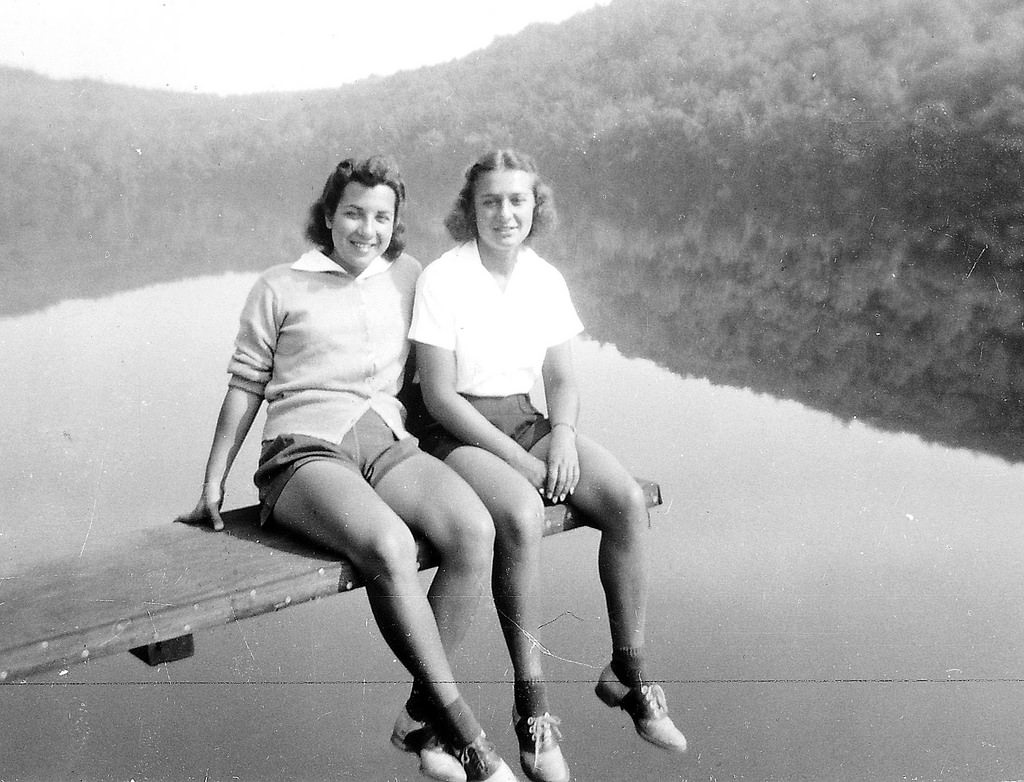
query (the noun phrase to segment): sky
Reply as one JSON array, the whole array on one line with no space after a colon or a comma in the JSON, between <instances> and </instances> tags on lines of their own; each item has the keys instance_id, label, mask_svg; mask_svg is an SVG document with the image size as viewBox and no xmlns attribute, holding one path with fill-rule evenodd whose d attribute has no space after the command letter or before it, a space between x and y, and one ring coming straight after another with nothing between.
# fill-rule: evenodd
<instances>
[{"instance_id":1,"label":"sky","mask_svg":"<svg viewBox=\"0 0 1024 782\"><path fill-rule=\"evenodd\" d=\"M188 92L225 94L331 88L372 75L383 75L456 59L490 44L497 36L512 35L533 22L557 22L610 0L519 0L502 5L481 0L249 0L0 0L0 65L24 68L55 78L94 78L113 83Z\"/></svg>"}]
</instances>

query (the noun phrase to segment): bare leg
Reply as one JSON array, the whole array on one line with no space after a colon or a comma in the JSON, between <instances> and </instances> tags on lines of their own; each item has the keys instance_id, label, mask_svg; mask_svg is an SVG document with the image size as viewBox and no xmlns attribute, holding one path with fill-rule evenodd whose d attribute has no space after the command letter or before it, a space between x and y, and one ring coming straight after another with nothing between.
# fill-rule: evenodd
<instances>
[{"instance_id":1,"label":"bare leg","mask_svg":"<svg viewBox=\"0 0 1024 782\"><path fill-rule=\"evenodd\" d=\"M598 560L600 578L605 594L613 648L642 648L645 638L646 612L648 581L646 554L646 533L649 517L643 490L616 458L602 446L582 435L577 440L581 478L569 504L581 510L601 533ZM532 451L542 458L546 455L549 438L544 438Z\"/></svg>"},{"instance_id":2,"label":"bare leg","mask_svg":"<svg viewBox=\"0 0 1024 782\"><path fill-rule=\"evenodd\" d=\"M492 574L492 590L501 627L507 644L517 680L539 680L543 678L542 650L535 636L538 627L537 606L540 548L543 530L543 504L540 496L528 481L500 458L480 448L466 446L455 449L446 460L475 490L490 513L495 526L494 563Z\"/></svg>"},{"instance_id":3,"label":"bare leg","mask_svg":"<svg viewBox=\"0 0 1024 782\"><path fill-rule=\"evenodd\" d=\"M585 437L577 437L577 446L580 462L581 479L571 499L573 505L588 516L588 520L600 530L599 570L608 609L613 652L612 662L599 674L595 692L606 705L620 707L632 717L636 731L645 740L663 749L674 752L686 752L687 741L669 716L665 695L660 685L647 683L643 668L648 576L646 560L646 529L649 517L643 492L635 480L606 449Z\"/></svg>"},{"instance_id":4,"label":"bare leg","mask_svg":"<svg viewBox=\"0 0 1024 782\"><path fill-rule=\"evenodd\" d=\"M361 476L341 465L319 459L301 466L287 484L275 506L274 517L278 523L346 556L366 579L366 591L371 608L384 639L410 673L428 685L438 704L448 704L460 697L430 605L418 580L415 543L410 529Z\"/></svg>"},{"instance_id":5,"label":"bare leg","mask_svg":"<svg viewBox=\"0 0 1024 782\"><path fill-rule=\"evenodd\" d=\"M608 609L612 644L612 659L599 676L594 691L606 705L620 707L630 715L639 736L654 745L671 752L686 752L687 740L671 719L662 687L647 680L643 659L648 581L646 558L646 532L649 516L643 491L634 479L606 449L585 437L577 437L577 446L580 462L581 479L570 501L602 532L599 553L599 571Z\"/></svg>"},{"instance_id":6,"label":"bare leg","mask_svg":"<svg viewBox=\"0 0 1024 782\"><path fill-rule=\"evenodd\" d=\"M486 509L471 487L443 463L424 453L416 455L393 468L377 483L376 492L411 528L429 540L439 555L439 565L427 594L436 622L442 644L451 661L473 620L486 584L486 577L491 564L494 535L493 524Z\"/></svg>"}]
</instances>

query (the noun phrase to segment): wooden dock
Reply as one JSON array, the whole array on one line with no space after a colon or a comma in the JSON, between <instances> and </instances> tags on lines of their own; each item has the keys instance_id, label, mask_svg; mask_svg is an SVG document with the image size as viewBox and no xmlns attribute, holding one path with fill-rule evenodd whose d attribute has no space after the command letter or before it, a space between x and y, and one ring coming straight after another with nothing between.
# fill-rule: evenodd
<instances>
[{"instance_id":1,"label":"wooden dock","mask_svg":"<svg viewBox=\"0 0 1024 782\"><path fill-rule=\"evenodd\" d=\"M224 513L224 531L178 523L128 533L114 546L93 549L79 557L68 557L35 563L30 570L0 577L0 682L10 683L42 671L128 650L151 665L182 659L194 654L194 632L361 587L362 583L351 565L342 558L273 529L258 527L256 505ZM546 508L545 535L555 535L587 524L565 504ZM437 565L431 547L420 541L418 560L421 570ZM649 508L661 504L660 487L642 480Z\"/></svg>"}]
</instances>

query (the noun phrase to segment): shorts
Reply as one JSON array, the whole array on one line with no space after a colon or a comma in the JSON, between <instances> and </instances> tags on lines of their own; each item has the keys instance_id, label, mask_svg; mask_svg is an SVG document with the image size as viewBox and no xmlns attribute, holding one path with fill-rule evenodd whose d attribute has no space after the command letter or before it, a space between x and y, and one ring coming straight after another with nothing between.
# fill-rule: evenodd
<instances>
[{"instance_id":1,"label":"shorts","mask_svg":"<svg viewBox=\"0 0 1024 782\"><path fill-rule=\"evenodd\" d=\"M528 393L503 397L478 397L463 395L493 425L528 451L552 430L547 418L533 406ZM417 431L412 431L419 439L421 448L439 459L444 460L454 449L468 444L454 436L432 418L415 424Z\"/></svg>"},{"instance_id":2,"label":"shorts","mask_svg":"<svg viewBox=\"0 0 1024 782\"><path fill-rule=\"evenodd\" d=\"M263 444L258 468L253 479L259 491L261 525L269 521L275 504L287 483L299 467L311 461L322 459L336 461L362 476L371 486L375 486L392 468L420 452L416 437L399 438L375 411L368 410L353 426L339 444L302 434L281 435Z\"/></svg>"}]
</instances>

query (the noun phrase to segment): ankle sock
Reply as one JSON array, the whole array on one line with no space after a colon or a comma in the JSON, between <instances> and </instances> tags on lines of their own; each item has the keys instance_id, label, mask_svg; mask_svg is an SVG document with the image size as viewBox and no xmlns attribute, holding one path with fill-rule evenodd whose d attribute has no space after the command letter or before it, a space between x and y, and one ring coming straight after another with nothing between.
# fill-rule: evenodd
<instances>
[{"instance_id":1,"label":"ankle sock","mask_svg":"<svg viewBox=\"0 0 1024 782\"><path fill-rule=\"evenodd\" d=\"M444 721L444 725L455 747L459 748L464 747L473 742L483 731L479 723L461 696L441 709L441 717Z\"/></svg>"},{"instance_id":2,"label":"ankle sock","mask_svg":"<svg viewBox=\"0 0 1024 782\"><path fill-rule=\"evenodd\" d=\"M514 684L514 700L516 712L521 716L539 716L549 711L546 698L545 682L541 679L515 679Z\"/></svg>"},{"instance_id":3,"label":"ankle sock","mask_svg":"<svg viewBox=\"0 0 1024 782\"><path fill-rule=\"evenodd\" d=\"M643 660L644 652L643 647L625 647L613 649L611 664L612 670L621 682L629 687L640 686L645 680L643 673Z\"/></svg>"},{"instance_id":4,"label":"ankle sock","mask_svg":"<svg viewBox=\"0 0 1024 782\"><path fill-rule=\"evenodd\" d=\"M406 709L409 715L415 720L422 722L432 721L436 717L437 706L428 693L426 688L420 680L414 679L411 692L406 704Z\"/></svg>"}]
</instances>

